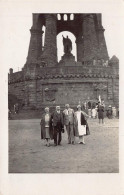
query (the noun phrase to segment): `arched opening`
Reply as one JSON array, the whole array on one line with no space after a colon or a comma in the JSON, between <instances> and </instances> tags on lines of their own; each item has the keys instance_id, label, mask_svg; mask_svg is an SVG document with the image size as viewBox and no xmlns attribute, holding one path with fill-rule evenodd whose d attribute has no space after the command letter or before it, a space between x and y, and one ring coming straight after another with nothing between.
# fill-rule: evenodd
<instances>
[{"instance_id":1,"label":"arched opening","mask_svg":"<svg viewBox=\"0 0 124 195\"><path fill-rule=\"evenodd\" d=\"M61 20L61 16L62 15L58 14L57 15L58 20Z\"/></svg>"},{"instance_id":2,"label":"arched opening","mask_svg":"<svg viewBox=\"0 0 124 195\"><path fill-rule=\"evenodd\" d=\"M67 14L64 14L64 20L67 21Z\"/></svg>"},{"instance_id":3,"label":"arched opening","mask_svg":"<svg viewBox=\"0 0 124 195\"><path fill-rule=\"evenodd\" d=\"M43 33L42 38L42 48L44 49L45 40L45 36L46 28L43 24L42 29Z\"/></svg>"},{"instance_id":4,"label":"arched opening","mask_svg":"<svg viewBox=\"0 0 124 195\"><path fill-rule=\"evenodd\" d=\"M64 54L63 39L62 35L65 37L67 37L67 35L72 42L72 49L71 53L75 56L75 61L77 61L77 51L76 53L77 50L75 40L76 42L76 37L71 32L67 31L64 31L60 32L57 36L57 49L58 63L61 59L61 58Z\"/></svg>"},{"instance_id":5,"label":"arched opening","mask_svg":"<svg viewBox=\"0 0 124 195\"><path fill-rule=\"evenodd\" d=\"M74 20L74 14L71 14L70 16L70 20Z\"/></svg>"}]
</instances>

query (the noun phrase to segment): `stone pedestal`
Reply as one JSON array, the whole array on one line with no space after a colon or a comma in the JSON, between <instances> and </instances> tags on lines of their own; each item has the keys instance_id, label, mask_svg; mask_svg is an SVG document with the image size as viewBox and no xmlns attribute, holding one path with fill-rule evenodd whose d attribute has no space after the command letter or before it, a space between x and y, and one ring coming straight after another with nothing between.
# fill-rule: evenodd
<instances>
[{"instance_id":1,"label":"stone pedestal","mask_svg":"<svg viewBox=\"0 0 124 195\"><path fill-rule=\"evenodd\" d=\"M71 66L75 65L76 61L75 63L75 56L72 55L74 54L68 53L67 53L63 55L59 63L59 65L67 66Z\"/></svg>"}]
</instances>

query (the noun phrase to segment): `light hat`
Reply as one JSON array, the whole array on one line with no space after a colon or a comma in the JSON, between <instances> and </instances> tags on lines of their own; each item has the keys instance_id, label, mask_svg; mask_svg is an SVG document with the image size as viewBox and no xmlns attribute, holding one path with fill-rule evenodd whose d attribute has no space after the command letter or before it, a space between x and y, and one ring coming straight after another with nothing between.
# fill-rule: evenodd
<instances>
[{"instance_id":1,"label":"light hat","mask_svg":"<svg viewBox=\"0 0 124 195\"><path fill-rule=\"evenodd\" d=\"M46 107L45 110L49 110L49 107Z\"/></svg>"},{"instance_id":2,"label":"light hat","mask_svg":"<svg viewBox=\"0 0 124 195\"><path fill-rule=\"evenodd\" d=\"M60 106L56 106L56 110L58 107L60 110Z\"/></svg>"},{"instance_id":3,"label":"light hat","mask_svg":"<svg viewBox=\"0 0 124 195\"><path fill-rule=\"evenodd\" d=\"M81 108L81 105L78 105L77 108Z\"/></svg>"}]
</instances>

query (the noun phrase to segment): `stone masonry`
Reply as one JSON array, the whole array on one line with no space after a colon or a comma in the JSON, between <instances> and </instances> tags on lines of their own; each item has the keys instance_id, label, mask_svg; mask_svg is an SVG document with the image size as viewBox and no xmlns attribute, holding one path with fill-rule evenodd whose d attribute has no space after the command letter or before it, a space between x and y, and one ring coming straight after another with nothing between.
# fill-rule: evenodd
<instances>
[{"instance_id":1,"label":"stone masonry","mask_svg":"<svg viewBox=\"0 0 124 195\"><path fill-rule=\"evenodd\" d=\"M106 105L119 106L119 59L114 55L110 60L109 58L104 35L104 30L102 23L101 14L96 14L93 13L89 14L74 14L73 20L70 19L70 14L67 14L67 20L64 20L64 14L59 14L61 19L58 19L58 14L33 14L33 24L30 31L31 35L27 60L22 70L14 74L11 68L8 77L8 94L16 97L23 106L24 109L40 109L45 106L53 106L57 105L64 106L65 103L68 103L72 106L76 106L79 102L92 101L97 102L99 94ZM62 60L58 63L57 58L57 35L63 31L69 31L73 33L76 38L77 52L77 61L75 61L75 57L71 54L62 56ZM46 26L45 37L45 43L43 48L43 26Z\"/></svg>"}]
</instances>

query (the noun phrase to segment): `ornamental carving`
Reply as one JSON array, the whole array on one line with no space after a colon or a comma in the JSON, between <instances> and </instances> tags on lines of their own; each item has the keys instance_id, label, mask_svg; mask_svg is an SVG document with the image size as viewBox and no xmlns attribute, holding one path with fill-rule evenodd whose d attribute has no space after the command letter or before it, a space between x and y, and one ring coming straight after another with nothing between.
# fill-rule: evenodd
<instances>
[{"instance_id":1,"label":"ornamental carving","mask_svg":"<svg viewBox=\"0 0 124 195\"><path fill-rule=\"evenodd\" d=\"M44 89L45 95L45 100L50 102L55 101L55 94L57 90L56 88L46 88Z\"/></svg>"},{"instance_id":2,"label":"ornamental carving","mask_svg":"<svg viewBox=\"0 0 124 195\"><path fill-rule=\"evenodd\" d=\"M106 85L102 83L98 84L93 84L95 90L101 90L105 91L107 89L107 85Z\"/></svg>"}]
</instances>

